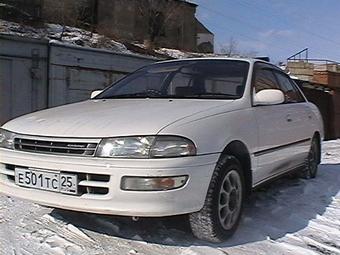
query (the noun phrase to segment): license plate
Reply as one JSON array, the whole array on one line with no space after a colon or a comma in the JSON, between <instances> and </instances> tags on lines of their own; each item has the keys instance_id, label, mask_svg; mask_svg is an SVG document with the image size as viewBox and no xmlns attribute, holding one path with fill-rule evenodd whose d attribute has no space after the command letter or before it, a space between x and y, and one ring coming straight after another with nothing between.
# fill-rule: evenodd
<instances>
[{"instance_id":1,"label":"license plate","mask_svg":"<svg viewBox=\"0 0 340 255\"><path fill-rule=\"evenodd\" d=\"M77 175L67 174L62 173L58 172L47 171L38 169L15 168L15 183L20 186L50 191L63 193L68 194L77 194L77 185L78 187L77 179Z\"/></svg>"}]
</instances>

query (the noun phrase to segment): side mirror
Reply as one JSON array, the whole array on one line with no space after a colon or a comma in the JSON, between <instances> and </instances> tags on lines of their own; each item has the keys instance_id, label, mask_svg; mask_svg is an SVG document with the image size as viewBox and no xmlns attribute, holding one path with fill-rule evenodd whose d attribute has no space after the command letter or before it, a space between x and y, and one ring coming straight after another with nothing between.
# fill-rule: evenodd
<instances>
[{"instance_id":1,"label":"side mirror","mask_svg":"<svg viewBox=\"0 0 340 255\"><path fill-rule=\"evenodd\" d=\"M102 92L104 90L94 90L96 91L92 91L90 98L93 99L94 98Z\"/></svg>"},{"instance_id":2,"label":"side mirror","mask_svg":"<svg viewBox=\"0 0 340 255\"><path fill-rule=\"evenodd\" d=\"M274 105L283 103L286 100L282 91L277 89L265 89L260 91L254 95L254 105Z\"/></svg>"}]
</instances>

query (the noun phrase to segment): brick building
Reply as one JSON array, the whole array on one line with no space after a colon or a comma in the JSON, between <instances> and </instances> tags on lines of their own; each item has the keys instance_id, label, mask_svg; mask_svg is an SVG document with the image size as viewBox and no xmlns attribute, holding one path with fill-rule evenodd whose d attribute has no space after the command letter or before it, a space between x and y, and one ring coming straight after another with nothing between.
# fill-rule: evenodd
<instances>
[{"instance_id":1,"label":"brick building","mask_svg":"<svg viewBox=\"0 0 340 255\"><path fill-rule=\"evenodd\" d=\"M329 139L340 138L340 63L328 60L302 59L290 59L287 64L287 70L292 76L296 77L297 82L304 91L308 99L309 100L318 106L322 114L324 121L324 126L326 134L326 138Z\"/></svg>"}]
</instances>

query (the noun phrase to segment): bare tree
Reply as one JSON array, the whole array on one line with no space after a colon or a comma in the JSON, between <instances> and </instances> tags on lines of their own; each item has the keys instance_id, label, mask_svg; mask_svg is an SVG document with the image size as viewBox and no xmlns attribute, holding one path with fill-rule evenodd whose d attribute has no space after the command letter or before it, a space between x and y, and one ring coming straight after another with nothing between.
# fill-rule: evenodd
<instances>
[{"instance_id":1,"label":"bare tree","mask_svg":"<svg viewBox=\"0 0 340 255\"><path fill-rule=\"evenodd\" d=\"M221 46L221 53L229 57L236 57L234 56L243 57L255 57L257 54L257 52L253 50L249 50L243 51L239 50L238 43L233 37L231 37L228 43Z\"/></svg>"},{"instance_id":2,"label":"bare tree","mask_svg":"<svg viewBox=\"0 0 340 255\"><path fill-rule=\"evenodd\" d=\"M230 37L229 42L221 47L221 53L227 55L225 56L232 57L240 54L239 53L237 50L238 46L238 45L237 41L232 37Z\"/></svg>"},{"instance_id":3,"label":"bare tree","mask_svg":"<svg viewBox=\"0 0 340 255\"><path fill-rule=\"evenodd\" d=\"M63 40L62 39L66 30L66 25L77 27L82 27L84 24L84 19L88 12L88 6L85 1L63 0L56 1L54 0L45 0L44 6L44 10L47 21L52 22L58 23L62 26L62 30L59 37L59 40Z\"/></svg>"},{"instance_id":4,"label":"bare tree","mask_svg":"<svg viewBox=\"0 0 340 255\"><path fill-rule=\"evenodd\" d=\"M148 21L148 25L147 36L146 40L149 41L149 47L153 48L156 41L160 36L164 35L165 31L165 26L167 26L172 22L176 22L176 18L179 13L181 7L181 3L177 1L161 0L137 0L137 6L139 14L146 20Z\"/></svg>"}]
</instances>

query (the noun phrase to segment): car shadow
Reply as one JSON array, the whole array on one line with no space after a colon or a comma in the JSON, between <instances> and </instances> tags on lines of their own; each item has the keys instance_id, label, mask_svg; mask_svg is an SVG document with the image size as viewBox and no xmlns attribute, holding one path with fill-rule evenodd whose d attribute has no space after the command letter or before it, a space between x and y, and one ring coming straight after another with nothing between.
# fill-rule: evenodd
<instances>
[{"instance_id":1,"label":"car shadow","mask_svg":"<svg viewBox=\"0 0 340 255\"><path fill-rule=\"evenodd\" d=\"M189 225L187 221L187 216L182 216L159 218L143 218L136 222L129 217L122 217L73 212L58 209L54 209L51 213L52 216L65 222L70 223L84 230L99 234L105 234L111 236L157 244L179 246L185 247L195 245L207 245L217 247L229 247L269 239L275 240L284 236L289 233L293 233L303 229L307 226L310 220L315 219L317 215L322 215L331 202L333 197L340 191L340 164L324 164L320 166L318 177L310 180L283 178L269 184L254 192L245 205L243 216L237 231L232 238L225 242L220 244L211 244L195 239L191 233Z\"/></svg>"}]
</instances>

